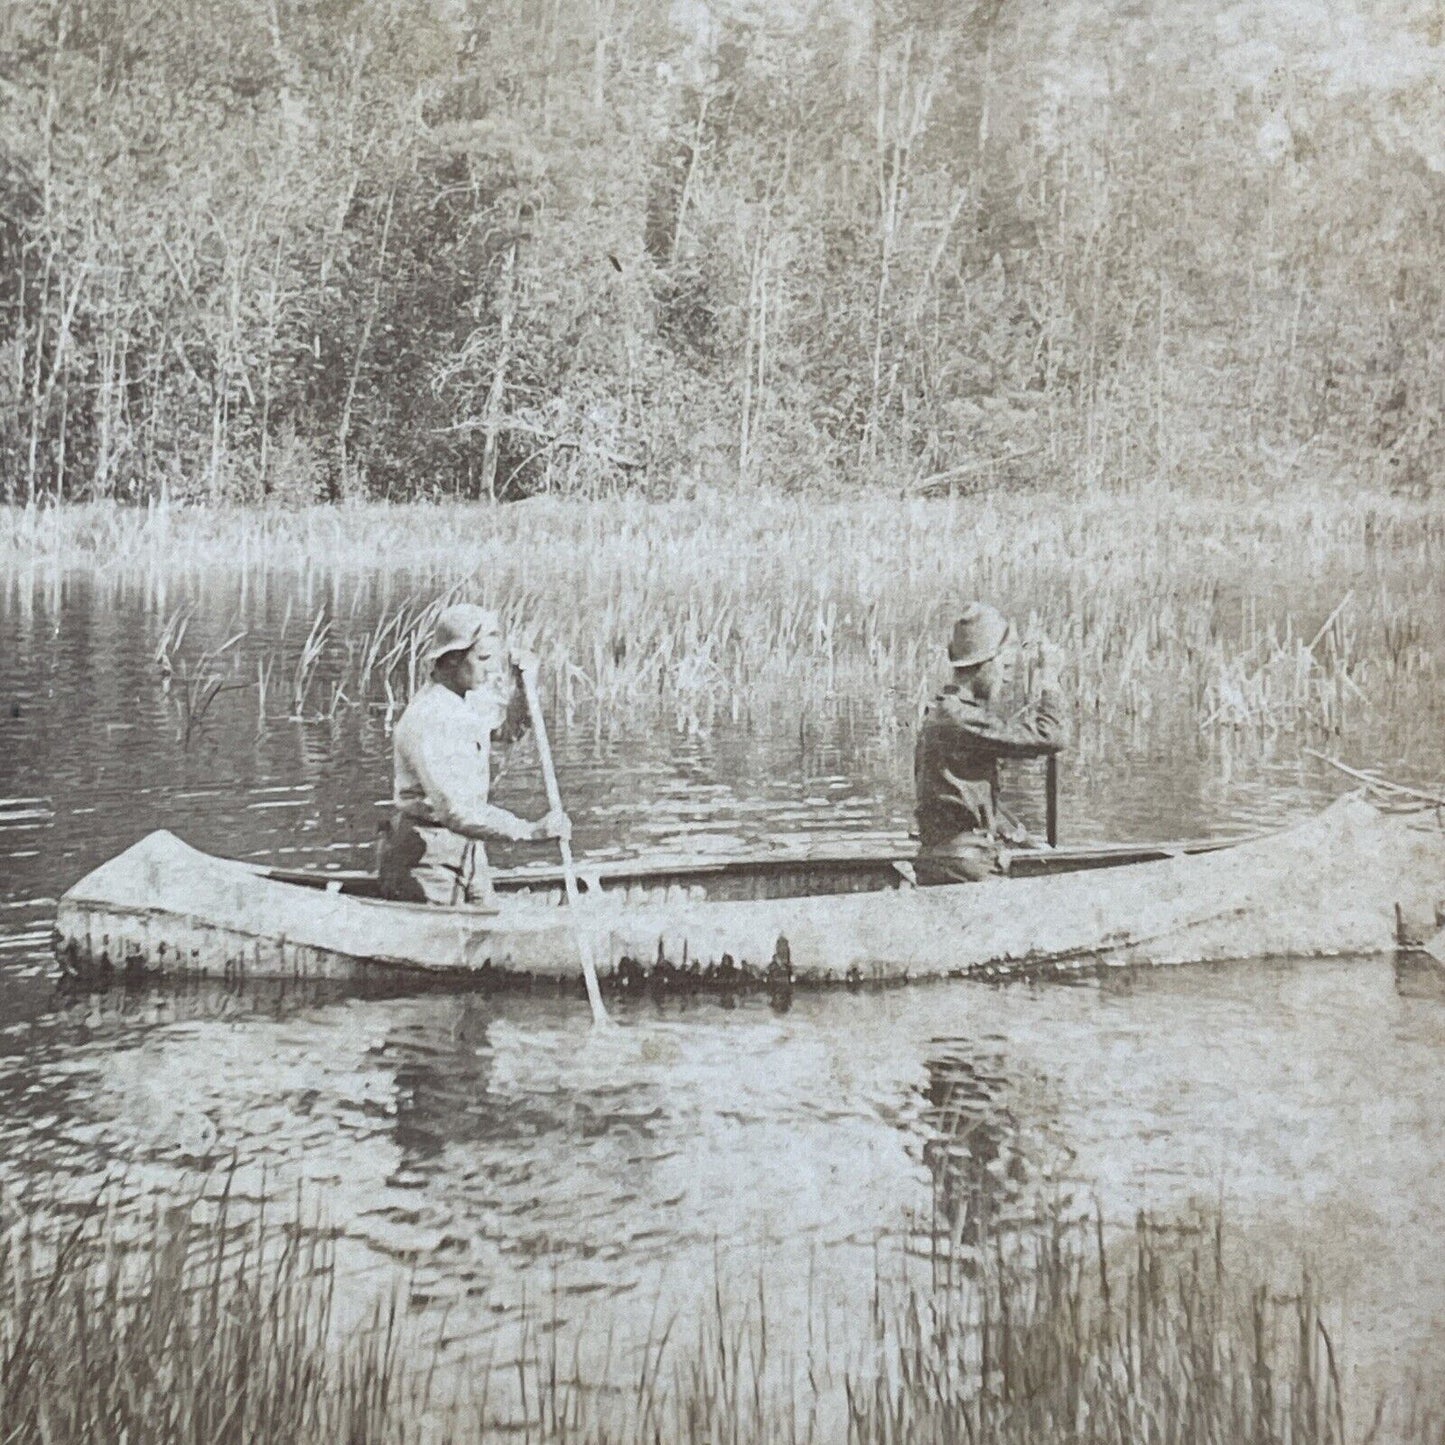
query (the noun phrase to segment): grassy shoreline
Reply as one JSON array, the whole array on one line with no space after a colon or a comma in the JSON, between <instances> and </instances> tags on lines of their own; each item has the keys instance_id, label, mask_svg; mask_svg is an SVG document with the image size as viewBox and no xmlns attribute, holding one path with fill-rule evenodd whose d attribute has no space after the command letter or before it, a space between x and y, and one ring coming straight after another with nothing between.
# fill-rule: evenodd
<instances>
[{"instance_id":1,"label":"grassy shoreline","mask_svg":"<svg viewBox=\"0 0 1445 1445\"><path fill-rule=\"evenodd\" d=\"M1159 1223L1144 1218L1109 1241L1101 1221L1079 1220L1055 1202L1018 1225L967 1244L947 1279L876 1288L870 1305L823 1352L809 1339L806 1371L768 1331L765 1282L736 1295L724 1280L698 1283L706 1302L692 1327L664 1329L617 1379L590 1379L549 1329L542 1300L526 1358L460 1370L422 1342L395 1289L354 1329L337 1328L337 1264L325 1227L300 1228L266 1212L241 1219L225 1195L207 1210L177 1201L122 1245L101 1200L73 1219L5 1201L0 1213L0 1416L14 1445L94 1440L309 1445L349 1438L379 1445L425 1440L688 1441L784 1442L845 1438L856 1445L963 1441L1220 1442L1343 1445L1373 1402L1349 1401L1326 1302L1306 1268L1283 1284L1243 1268L1220 1216ZM1419 1389L1405 1388L1376 1409L1402 1442L1437 1440L1439 1423Z\"/></svg>"},{"instance_id":2,"label":"grassy shoreline","mask_svg":"<svg viewBox=\"0 0 1445 1445\"><path fill-rule=\"evenodd\" d=\"M1241 730L1339 739L1398 720L1425 736L1439 715L1439 576L1445 563L1445 513L1427 500L1299 487L1268 495L1148 497L1110 492L820 501L757 493L657 503L628 498L594 503L541 499L514 505L363 505L284 512L100 505L0 512L0 588L59 598L71 583L146 595L170 617L227 580L284 593L293 636L264 657L241 647L222 663L209 650L246 623L210 638L190 629L190 675L253 687L261 715L285 693L301 712L406 697L428 600L452 591L498 602L537 646L566 713L671 712L682 728L843 703L874 716L881 735L908 726L937 679L948 622L969 596L988 596L1014 612L1024 633L1046 632L1065 649L1065 679L1086 752L1132 732Z\"/></svg>"},{"instance_id":3,"label":"grassy shoreline","mask_svg":"<svg viewBox=\"0 0 1445 1445\"><path fill-rule=\"evenodd\" d=\"M1142 523L1150 531L1166 523L1188 540L1277 542L1297 532L1313 544L1322 533L1338 544L1359 538L1381 547L1418 537L1445 546L1445 507L1430 497L1408 497L1390 490L1300 483L1276 488L1161 492L1053 489L929 498L873 493L828 498L749 489L658 501L629 495L596 501L543 497L503 505L484 502L363 502L295 508L154 503L87 502L38 507L0 504L0 572L161 569L178 575L191 568L364 571L377 568L459 575L496 545L529 535L575 542L579 527L600 543L617 531L670 530L685 521L716 535L767 536L787 527L809 535L820 526L864 519L897 531L964 515L991 532L1003 526L1025 527L1030 543L1101 528L1097 541L1108 546L1110 525Z\"/></svg>"}]
</instances>

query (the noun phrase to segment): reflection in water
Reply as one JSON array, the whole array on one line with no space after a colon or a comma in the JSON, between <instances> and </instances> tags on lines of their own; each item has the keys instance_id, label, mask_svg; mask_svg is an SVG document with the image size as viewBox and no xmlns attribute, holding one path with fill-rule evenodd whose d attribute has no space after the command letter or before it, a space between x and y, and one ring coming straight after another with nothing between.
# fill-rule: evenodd
<instances>
[{"instance_id":1,"label":"reflection in water","mask_svg":"<svg viewBox=\"0 0 1445 1445\"><path fill-rule=\"evenodd\" d=\"M1088 986L932 987L882 994L800 996L784 1017L760 1001L619 1009L619 1027L599 1035L567 1000L461 996L338 996L322 987L137 991L63 1001L9 1038L0 1066L0 1175L9 1186L40 1176L82 1198L123 1168L133 1218L234 1165L234 1197L283 1204L300 1186L342 1232L343 1316L360 1318L400 1265L417 1322L445 1336L447 1360L513 1361L526 1351L539 1305L589 1371L630 1370L661 1319L687 1337L716 1278L746 1295L765 1278L771 1328L805 1341L823 1318L841 1350L863 1324L876 1276L923 1252L940 1279L1049 1191L1099 1199L1107 1222L1126 1227L1140 1206L1170 1216L1225 1193L1232 1221L1274 1255L1307 1247L1348 1310L1350 1357L1389 1384L1403 1338L1411 1354L1445 1345L1445 1261L1433 1245L1445 1221L1433 1174L1445 1140L1445 1099L1434 1085L1445 1057L1445 1001L1421 969L1345 961L1113 973Z\"/></svg>"},{"instance_id":2,"label":"reflection in water","mask_svg":"<svg viewBox=\"0 0 1445 1445\"><path fill-rule=\"evenodd\" d=\"M761 999L620 1002L618 1028L599 1035L573 1001L271 985L64 997L50 983L49 926L58 890L150 828L165 827L214 852L322 867L367 865L391 777L383 713L357 710L320 725L258 720L230 696L188 751L157 688L151 651L173 597L95 596L73 581L53 598L18 590L0 605L0 704L0 766L0 1184L39 1180L83 1198L123 1170L126 1202L116 1226L235 1164L235 1198L289 1200L300 1187L341 1232L342 1311L358 1318L401 1278L416 1318L444 1337L449 1361L517 1359L536 1302L593 1372L626 1378L647 1338L671 1322L682 1339L716 1279L750 1296L765 1277L773 1342L845 1356L881 1270L966 1254L1045 1189L1098 1197L1107 1220L1127 1225L1141 1206L1167 1214L1225 1193L1231 1216L1268 1253L1310 1251L1344 1303L1348 1355L1380 1386L1445 1343L1445 1209L1435 1176L1445 1145L1445 989L1435 966L1408 960L1111 973L1082 986L941 987L795 998L785 1013ZM817 835L908 826L910 741L841 710L797 731L738 728L689 737L597 725L559 729L558 760L583 855L672 847L733 848L778 830ZM1190 726L1159 715L1151 732L1066 778L1065 831L1073 839L1233 832L1300 814L1335 791L1335 780L1288 749L1241 751L1226 770ZM263 582L246 596L203 596L193 627L244 625L269 646L287 624L288 596ZM497 797L529 816L543 809L534 756L521 747L503 773ZM378 593L357 603L355 631L366 628ZM1388 738L1359 743L1386 765ZM333 614L345 615L357 595L332 594Z\"/></svg>"},{"instance_id":3,"label":"reflection in water","mask_svg":"<svg viewBox=\"0 0 1445 1445\"><path fill-rule=\"evenodd\" d=\"M1397 992L1404 998L1430 1000L1445 1004L1445 966L1423 950L1397 954L1395 961L1395 979Z\"/></svg>"},{"instance_id":4,"label":"reflection in water","mask_svg":"<svg viewBox=\"0 0 1445 1445\"><path fill-rule=\"evenodd\" d=\"M468 1144L493 1137L521 1121L507 1119L488 1090L491 1056L486 1033L491 1014L485 1002L470 996L461 999L449 1010L453 1017L441 1028L410 1028L387 1039L378 1054L395 1068L395 1132L402 1170L415 1170L438 1160L447 1146Z\"/></svg>"},{"instance_id":5,"label":"reflection in water","mask_svg":"<svg viewBox=\"0 0 1445 1445\"><path fill-rule=\"evenodd\" d=\"M960 1245L979 1246L999 1218L1007 1214L1010 1201L1016 1202L1028 1179L1022 1152L1017 1146L1018 1122L1007 1103L1007 1079L999 1070L999 1059L991 1066L964 1041L937 1045L927 1062L929 1081L924 1093L930 1107L923 1118L930 1134L923 1153L932 1177L933 1241L949 1261L960 1258Z\"/></svg>"}]
</instances>

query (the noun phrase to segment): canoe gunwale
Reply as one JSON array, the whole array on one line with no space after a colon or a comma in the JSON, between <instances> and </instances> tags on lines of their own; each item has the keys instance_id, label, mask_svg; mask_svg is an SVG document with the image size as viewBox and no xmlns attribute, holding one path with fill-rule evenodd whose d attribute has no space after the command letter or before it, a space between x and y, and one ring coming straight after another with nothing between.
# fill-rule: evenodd
<instances>
[{"instance_id":1,"label":"canoe gunwale","mask_svg":"<svg viewBox=\"0 0 1445 1445\"><path fill-rule=\"evenodd\" d=\"M642 856L618 859L576 860L578 884L583 893L602 894L625 883L657 886L664 880L705 882L759 876L791 869L808 869L824 873L866 869L893 870L904 880L919 854L915 843L867 851L860 849L809 850L785 848L729 857ZM1112 868L1221 851L1274 835L1260 832L1226 837L1075 846L1004 849L999 856L1002 877L1015 878ZM360 900L391 902L373 897L378 875L367 869L318 871L247 862L240 865L271 881L318 891L341 891ZM561 889L565 878L557 866L528 865L492 870L493 887L505 896L541 889ZM416 904L429 909L437 905Z\"/></svg>"}]
</instances>

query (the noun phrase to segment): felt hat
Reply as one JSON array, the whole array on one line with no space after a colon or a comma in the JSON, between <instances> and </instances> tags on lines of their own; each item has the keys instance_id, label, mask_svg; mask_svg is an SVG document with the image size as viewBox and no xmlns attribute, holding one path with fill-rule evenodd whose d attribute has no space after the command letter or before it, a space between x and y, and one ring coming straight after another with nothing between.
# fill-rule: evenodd
<instances>
[{"instance_id":1,"label":"felt hat","mask_svg":"<svg viewBox=\"0 0 1445 1445\"><path fill-rule=\"evenodd\" d=\"M1008 641L1011 629L1009 621L997 609L986 603L976 601L968 604L954 626L948 647L948 656L955 670L979 665L996 656Z\"/></svg>"},{"instance_id":2,"label":"felt hat","mask_svg":"<svg viewBox=\"0 0 1445 1445\"><path fill-rule=\"evenodd\" d=\"M432 640L425 654L426 660L433 663L447 653L468 649L484 634L491 633L500 638L501 628L499 616L495 611L465 602L453 604L439 614L434 628Z\"/></svg>"}]
</instances>

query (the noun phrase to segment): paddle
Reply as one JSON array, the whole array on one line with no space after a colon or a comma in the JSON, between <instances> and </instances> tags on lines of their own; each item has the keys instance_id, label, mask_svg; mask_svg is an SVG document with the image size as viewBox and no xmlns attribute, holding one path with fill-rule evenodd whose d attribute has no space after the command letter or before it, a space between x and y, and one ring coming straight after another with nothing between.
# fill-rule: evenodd
<instances>
[{"instance_id":1,"label":"paddle","mask_svg":"<svg viewBox=\"0 0 1445 1445\"><path fill-rule=\"evenodd\" d=\"M560 794L534 674L526 669L521 675L532 726L540 757L549 809L561 812ZM594 1024L606 1024L609 1020L602 998L590 942L583 927L578 925L576 935ZM568 907L575 911L578 899L576 878L569 840L562 838L559 843Z\"/></svg>"}]
</instances>

